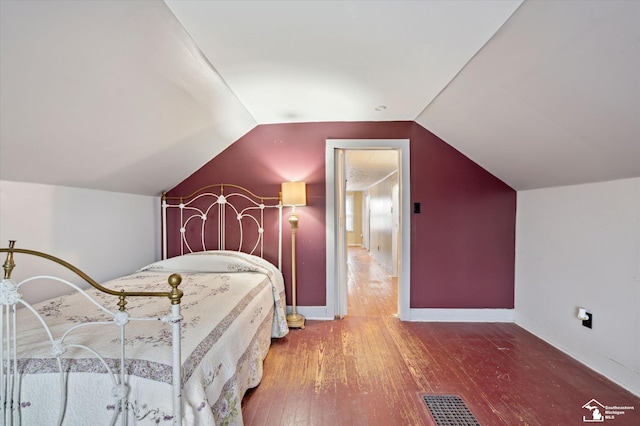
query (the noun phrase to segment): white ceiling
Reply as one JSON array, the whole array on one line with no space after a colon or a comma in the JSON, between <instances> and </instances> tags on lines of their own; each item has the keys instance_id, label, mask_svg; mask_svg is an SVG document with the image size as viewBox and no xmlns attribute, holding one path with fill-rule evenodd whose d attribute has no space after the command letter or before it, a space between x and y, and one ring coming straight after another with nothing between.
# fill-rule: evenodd
<instances>
[{"instance_id":1,"label":"white ceiling","mask_svg":"<svg viewBox=\"0 0 640 426\"><path fill-rule=\"evenodd\" d=\"M525 189L640 176L640 1L379 1L91 1L0 1L0 178L153 195L175 185L258 124L302 121L415 120L514 188Z\"/></svg>"},{"instance_id":2,"label":"white ceiling","mask_svg":"<svg viewBox=\"0 0 640 426\"><path fill-rule=\"evenodd\" d=\"M363 191L378 183L399 169L399 160L398 151L394 150L368 149L369 150L349 149L345 153L345 178L347 182L346 187L347 191Z\"/></svg>"},{"instance_id":3,"label":"white ceiling","mask_svg":"<svg viewBox=\"0 0 640 426\"><path fill-rule=\"evenodd\" d=\"M520 1L233 1L166 0L167 4L234 92L259 123L379 120L413 120L494 34L519 5ZM381 105L388 107L381 112L374 109Z\"/></svg>"}]
</instances>

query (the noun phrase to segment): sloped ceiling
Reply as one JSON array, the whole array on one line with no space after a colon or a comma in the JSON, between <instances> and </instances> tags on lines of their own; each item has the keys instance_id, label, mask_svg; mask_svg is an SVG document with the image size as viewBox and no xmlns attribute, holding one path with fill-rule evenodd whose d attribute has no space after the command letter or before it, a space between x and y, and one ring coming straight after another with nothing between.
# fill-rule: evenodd
<instances>
[{"instance_id":1,"label":"sloped ceiling","mask_svg":"<svg viewBox=\"0 0 640 426\"><path fill-rule=\"evenodd\" d=\"M9 180L53 184L138 194L155 195L176 185L256 125L255 120L211 66L191 38L164 3L159 1L3 1L0 6L0 178Z\"/></svg>"},{"instance_id":2,"label":"sloped ceiling","mask_svg":"<svg viewBox=\"0 0 640 426\"><path fill-rule=\"evenodd\" d=\"M0 179L82 187L155 196L176 184L258 124L302 121L415 120L514 188L524 189L640 176L640 2L624 1L363 1L98 1L0 1Z\"/></svg>"},{"instance_id":3,"label":"sloped ceiling","mask_svg":"<svg viewBox=\"0 0 640 426\"><path fill-rule=\"evenodd\" d=\"M517 190L575 184L640 176L640 1L526 1L493 38L415 121L433 132Z\"/></svg>"}]
</instances>

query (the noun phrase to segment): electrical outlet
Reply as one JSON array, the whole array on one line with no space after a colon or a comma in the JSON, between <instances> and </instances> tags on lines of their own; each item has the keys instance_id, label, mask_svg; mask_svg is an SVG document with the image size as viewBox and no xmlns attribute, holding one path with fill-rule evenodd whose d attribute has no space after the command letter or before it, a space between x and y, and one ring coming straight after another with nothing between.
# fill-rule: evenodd
<instances>
[{"instance_id":1,"label":"electrical outlet","mask_svg":"<svg viewBox=\"0 0 640 426\"><path fill-rule=\"evenodd\" d=\"M592 327L592 320L593 316L592 314L587 312L586 314L588 317L588 319L584 320L582 320L582 324L583 326L591 329Z\"/></svg>"}]
</instances>

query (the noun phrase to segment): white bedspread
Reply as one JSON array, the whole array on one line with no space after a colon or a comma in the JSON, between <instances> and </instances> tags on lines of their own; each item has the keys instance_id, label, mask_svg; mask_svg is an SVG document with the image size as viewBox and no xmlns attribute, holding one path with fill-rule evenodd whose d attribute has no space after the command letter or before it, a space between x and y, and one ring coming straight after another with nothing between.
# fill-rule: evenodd
<instances>
[{"instance_id":1,"label":"white bedspread","mask_svg":"<svg viewBox=\"0 0 640 426\"><path fill-rule=\"evenodd\" d=\"M262 376L262 362L269 348L271 337L282 337L288 332L285 315L284 284L279 270L258 257L225 251L196 253L155 263L131 275L106 283L106 287L118 290L168 291L167 277L173 272L179 272L184 277L179 288L185 293L182 301L183 425L242 424L241 399L247 389L257 386ZM169 326L159 321L131 322L127 325L126 342L130 413L129 424L168 424L172 423L171 392L171 334ZM20 335L21 413L23 424L34 425L55 424L61 396L57 363L49 354L51 346L34 317L24 309L20 309ZM64 354L63 370L68 372L68 405L64 425L94 425L109 424L115 412L115 400L111 395L113 384L99 360L91 353L70 347ZM69 322L110 320L110 316L93 307L80 293L43 302L38 307L58 338ZM65 341L66 345L76 342L89 346L102 355L110 366L119 365L119 330L111 324L78 328ZM163 298L137 297L128 299L127 310L132 317L162 317L170 312L170 300ZM117 312L117 297L91 291L99 302Z\"/></svg>"}]
</instances>

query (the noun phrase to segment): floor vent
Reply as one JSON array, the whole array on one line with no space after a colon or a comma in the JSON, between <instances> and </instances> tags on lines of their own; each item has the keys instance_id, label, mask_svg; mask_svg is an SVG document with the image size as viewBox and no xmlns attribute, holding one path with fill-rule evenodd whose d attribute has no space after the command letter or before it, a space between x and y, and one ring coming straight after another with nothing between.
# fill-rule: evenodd
<instances>
[{"instance_id":1,"label":"floor vent","mask_svg":"<svg viewBox=\"0 0 640 426\"><path fill-rule=\"evenodd\" d=\"M465 403L458 396L444 395L424 395L423 397L435 421L437 426L480 426L480 424L469 410Z\"/></svg>"}]
</instances>

